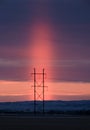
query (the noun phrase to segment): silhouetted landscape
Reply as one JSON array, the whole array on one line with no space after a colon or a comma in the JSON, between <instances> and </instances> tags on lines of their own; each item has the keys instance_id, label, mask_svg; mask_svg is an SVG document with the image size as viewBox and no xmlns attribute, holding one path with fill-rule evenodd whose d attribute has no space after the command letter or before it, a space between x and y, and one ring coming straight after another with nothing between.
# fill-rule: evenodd
<instances>
[{"instance_id":1,"label":"silhouetted landscape","mask_svg":"<svg viewBox=\"0 0 90 130\"><path fill-rule=\"evenodd\" d=\"M86 100L74 101L61 101L57 100L59 101L51 100L53 101L45 101L45 106L44 110L45 108L45 113L48 114L52 115L56 114L59 115L57 114L61 115L59 114L63 115L62 114L66 115L64 114L69 115L90 115L90 100ZM34 102L32 101L24 101L22 102L4 102L0 103L0 114L11 113L16 114L14 113L19 114L28 114L26 115L30 114L29 115L34 113ZM38 114L42 114L42 103L44 102L40 101L37 101L36 104L36 111Z\"/></svg>"},{"instance_id":2,"label":"silhouetted landscape","mask_svg":"<svg viewBox=\"0 0 90 130\"><path fill-rule=\"evenodd\" d=\"M39 129L46 130L51 129L72 130L90 130L90 100L84 100L86 101L81 100L83 101L45 101L45 113L42 113L42 108L41 110L42 103L41 101L37 101L37 111L38 112L34 113L33 106L33 101L15 102L10 102L0 103L0 130L8 129L19 130L34 130Z\"/></svg>"}]
</instances>

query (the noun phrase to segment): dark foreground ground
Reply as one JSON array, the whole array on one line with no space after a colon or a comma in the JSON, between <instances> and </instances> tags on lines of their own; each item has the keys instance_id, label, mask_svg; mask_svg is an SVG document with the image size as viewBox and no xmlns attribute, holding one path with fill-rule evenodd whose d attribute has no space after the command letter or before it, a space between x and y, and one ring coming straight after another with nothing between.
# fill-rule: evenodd
<instances>
[{"instance_id":1,"label":"dark foreground ground","mask_svg":"<svg viewBox=\"0 0 90 130\"><path fill-rule=\"evenodd\" d=\"M40 130L38 129L43 130L54 130L52 129L57 130L90 130L90 116L30 116L32 117L28 116L17 116L13 115L15 116L7 115L8 116L3 115L5 116L0 116L0 130Z\"/></svg>"}]
</instances>

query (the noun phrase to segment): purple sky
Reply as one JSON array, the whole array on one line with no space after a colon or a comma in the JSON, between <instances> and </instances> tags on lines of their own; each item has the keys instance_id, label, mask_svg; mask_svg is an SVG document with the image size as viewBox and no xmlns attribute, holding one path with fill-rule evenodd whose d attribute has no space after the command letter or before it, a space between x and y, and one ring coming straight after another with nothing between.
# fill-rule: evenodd
<instances>
[{"instance_id":1,"label":"purple sky","mask_svg":"<svg viewBox=\"0 0 90 130\"><path fill-rule=\"evenodd\" d=\"M56 81L77 81L90 82L90 4L89 0L42 0L29 0L4 0L0 1L0 80L11 80L24 81L28 80L27 75L31 72L28 72L28 68L31 60L29 56L30 46L32 46L32 43L30 42L31 36L30 31L32 27L33 23L33 21L38 20L44 22L49 22L49 25L51 25L53 31L54 37L51 38L53 49L54 55L50 62L52 62L52 66L51 67L53 71L53 77L50 78L52 78ZM28 49L29 46L29 51Z\"/></svg>"}]
</instances>

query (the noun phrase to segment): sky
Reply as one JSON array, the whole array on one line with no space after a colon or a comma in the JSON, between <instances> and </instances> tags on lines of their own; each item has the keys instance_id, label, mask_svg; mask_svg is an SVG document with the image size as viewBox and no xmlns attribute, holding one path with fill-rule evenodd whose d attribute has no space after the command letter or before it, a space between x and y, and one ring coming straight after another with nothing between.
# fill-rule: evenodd
<instances>
[{"instance_id":1,"label":"sky","mask_svg":"<svg viewBox=\"0 0 90 130\"><path fill-rule=\"evenodd\" d=\"M46 77L45 78L45 83L48 87L48 90L46 90L46 99L59 100L74 100L78 99L82 100L86 99L90 99L90 1L88 0L0 0L0 96L0 101L10 101L25 100L29 100L33 99L33 88L31 87L33 84L33 76L30 74L33 73L34 66L38 72L42 72L42 69L45 68Z\"/></svg>"}]
</instances>

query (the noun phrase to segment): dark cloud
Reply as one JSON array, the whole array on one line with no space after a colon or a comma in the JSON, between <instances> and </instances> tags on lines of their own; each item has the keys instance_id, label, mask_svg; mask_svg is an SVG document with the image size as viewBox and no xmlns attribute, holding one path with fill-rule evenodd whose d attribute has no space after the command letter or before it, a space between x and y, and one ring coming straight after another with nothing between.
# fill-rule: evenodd
<instances>
[{"instance_id":1,"label":"dark cloud","mask_svg":"<svg viewBox=\"0 0 90 130\"><path fill-rule=\"evenodd\" d=\"M72 100L70 99L75 100L85 100L90 99L90 95L67 95L69 96L65 95L60 96L62 95L54 95L54 99L56 100L60 99L61 100Z\"/></svg>"},{"instance_id":2,"label":"dark cloud","mask_svg":"<svg viewBox=\"0 0 90 130\"><path fill-rule=\"evenodd\" d=\"M11 96L13 95L9 96L8 95L6 96L0 96L0 102L11 102L22 101L26 101L31 100L27 98L30 97L30 95L17 95L13 96L15 95Z\"/></svg>"},{"instance_id":3,"label":"dark cloud","mask_svg":"<svg viewBox=\"0 0 90 130\"><path fill-rule=\"evenodd\" d=\"M22 66L18 67L17 65L17 67L13 66L8 66L6 67L0 67L0 80L4 80L13 81L26 81L29 79L28 75L29 77L29 73L27 67L20 67Z\"/></svg>"}]
</instances>

